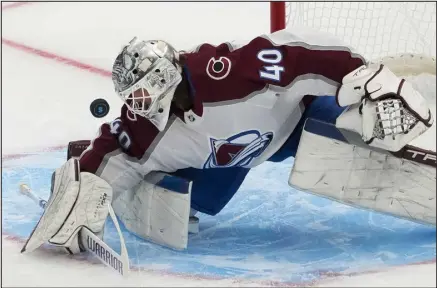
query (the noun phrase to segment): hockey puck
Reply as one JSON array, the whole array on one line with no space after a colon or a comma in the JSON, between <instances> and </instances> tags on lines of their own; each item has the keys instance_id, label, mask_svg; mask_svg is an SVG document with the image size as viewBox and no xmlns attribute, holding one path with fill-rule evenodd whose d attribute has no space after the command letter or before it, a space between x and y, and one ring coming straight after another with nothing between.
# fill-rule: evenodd
<instances>
[{"instance_id":1,"label":"hockey puck","mask_svg":"<svg viewBox=\"0 0 437 288\"><path fill-rule=\"evenodd\" d=\"M105 116L109 113L110 107L107 101L103 99L100 98L95 100L90 104L90 110L92 115L97 118L101 118Z\"/></svg>"}]
</instances>

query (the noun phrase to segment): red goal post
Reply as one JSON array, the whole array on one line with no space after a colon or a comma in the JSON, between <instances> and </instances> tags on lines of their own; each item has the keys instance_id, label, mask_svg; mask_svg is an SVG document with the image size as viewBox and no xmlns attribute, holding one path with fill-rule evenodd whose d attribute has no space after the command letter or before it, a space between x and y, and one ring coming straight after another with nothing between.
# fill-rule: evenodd
<instances>
[{"instance_id":1,"label":"red goal post","mask_svg":"<svg viewBox=\"0 0 437 288\"><path fill-rule=\"evenodd\" d=\"M270 2L270 29L272 33L285 28L286 26L286 2Z\"/></svg>"}]
</instances>

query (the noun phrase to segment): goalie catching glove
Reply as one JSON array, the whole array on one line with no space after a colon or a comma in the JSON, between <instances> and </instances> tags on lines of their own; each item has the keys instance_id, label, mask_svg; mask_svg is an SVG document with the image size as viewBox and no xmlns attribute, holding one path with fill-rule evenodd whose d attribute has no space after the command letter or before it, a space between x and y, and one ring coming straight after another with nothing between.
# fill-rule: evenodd
<instances>
[{"instance_id":1,"label":"goalie catching glove","mask_svg":"<svg viewBox=\"0 0 437 288\"><path fill-rule=\"evenodd\" d=\"M79 234L82 227L86 227L95 234L102 236L105 222L109 212L108 204L112 202L112 188L107 182L95 175L87 172L80 172L78 159L71 158L63 166L56 170L52 182L52 193L45 207L45 211L30 236L23 248L21 252L31 252L46 242L58 246L63 247L71 254L78 253L83 250L80 246L79 239Z\"/></svg>"},{"instance_id":2,"label":"goalie catching glove","mask_svg":"<svg viewBox=\"0 0 437 288\"><path fill-rule=\"evenodd\" d=\"M425 99L404 79L400 79L385 66L381 65L378 69L362 66L343 77L343 84L337 92L337 102L341 107L349 106L337 119L336 126L342 128L353 131L361 135L362 139L371 146L394 152L399 150L423 133L433 124L433 118Z\"/></svg>"}]
</instances>

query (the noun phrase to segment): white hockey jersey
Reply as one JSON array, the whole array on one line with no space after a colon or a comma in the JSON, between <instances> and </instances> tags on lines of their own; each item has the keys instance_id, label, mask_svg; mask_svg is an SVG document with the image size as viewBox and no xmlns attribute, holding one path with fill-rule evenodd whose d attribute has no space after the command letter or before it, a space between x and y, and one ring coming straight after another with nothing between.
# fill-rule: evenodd
<instances>
[{"instance_id":1,"label":"white hockey jersey","mask_svg":"<svg viewBox=\"0 0 437 288\"><path fill-rule=\"evenodd\" d=\"M112 122L101 126L99 136L93 140L90 146L80 157L81 170L97 174L111 184L115 193L129 189L138 183L147 174L151 171L173 172L180 169L189 168L203 169L237 167L253 167L262 163L274 154L289 137L301 117L303 108L300 104L304 95L334 95L344 76L365 63L364 59L331 35L309 30L290 31L283 30L273 34L260 36L245 44L225 43L218 46L203 44L193 51L185 54L187 60L184 72L193 88L194 106L190 111L183 112L173 109L165 130L161 132L145 118L137 117L133 122L127 115L128 111L126 107L122 107L121 116Z\"/></svg>"}]
</instances>

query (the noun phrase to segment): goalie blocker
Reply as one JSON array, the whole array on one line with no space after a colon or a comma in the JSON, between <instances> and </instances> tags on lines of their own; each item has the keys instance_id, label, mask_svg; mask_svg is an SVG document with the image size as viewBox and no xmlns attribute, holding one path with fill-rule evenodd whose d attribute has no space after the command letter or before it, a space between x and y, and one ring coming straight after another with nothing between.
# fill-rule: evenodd
<instances>
[{"instance_id":1,"label":"goalie blocker","mask_svg":"<svg viewBox=\"0 0 437 288\"><path fill-rule=\"evenodd\" d=\"M44 212L23 248L21 252L30 252L47 242L54 245L66 248L69 253L77 253L81 250L79 238L79 231L84 227L88 228L91 232L97 235L102 235L104 224L109 213L108 203L111 203L112 197L112 189L106 181L90 173L84 172L80 172L79 161L76 159L71 159L54 172L51 195L48 201L44 205Z\"/></svg>"}]
</instances>

